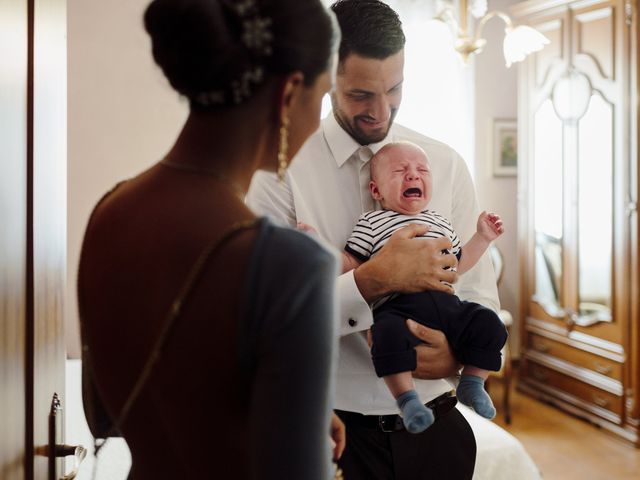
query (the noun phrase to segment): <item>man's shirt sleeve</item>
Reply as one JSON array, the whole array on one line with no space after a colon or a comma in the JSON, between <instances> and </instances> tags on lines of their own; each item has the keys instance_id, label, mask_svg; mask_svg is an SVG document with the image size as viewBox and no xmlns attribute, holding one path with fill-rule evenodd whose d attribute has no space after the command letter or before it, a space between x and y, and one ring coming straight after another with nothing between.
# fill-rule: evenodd
<instances>
[{"instance_id":1,"label":"man's shirt sleeve","mask_svg":"<svg viewBox=\"0 0 640 480\"><path fill-rule=\"evenodd\" d=\"M248 207L257 215L264 215L268 216L278 223L288 225L295 228L297 221L294 198L290 175L287 174L284 183L279 182L275 173L263 171L257 171L254 175L247 195L245 200ZM338 327L341 336L367 330L374 322L369 304L363 298L355 282L353 270L339 276L336 283L336 295L338 299L339 309Z\"/></svg>"}]
</instances>

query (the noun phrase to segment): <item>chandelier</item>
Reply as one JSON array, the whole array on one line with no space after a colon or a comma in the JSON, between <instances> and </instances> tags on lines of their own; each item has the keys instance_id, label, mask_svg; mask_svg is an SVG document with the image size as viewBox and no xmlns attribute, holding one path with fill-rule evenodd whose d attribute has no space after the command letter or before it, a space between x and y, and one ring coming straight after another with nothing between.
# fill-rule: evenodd
<instances>
[{"instance_id":1,"label":"chandelier","mask_svg":"<svg viewBox=\"0 0 640 480\"><path fill-rule=\"evenodd\" d=\"M528 26L522 25L514 27L512 20L507 14L501 11L487 11L487 0L450 0L438 2L435 19L439 20L449 25L454 35L454 48L461 56L465 63L471 54L480 54L487 41L482 37L483 28L488 21L495 17L500 18L505 24L505 35L503 43L503 51L507 69L515 62L522 61L529 54L541 50L549 41L546 37L536 30ZM467 21L469 13L474 19L478 19L473 37L469 32ZM458 3L459 10L456 16L455 3Z\"/></svg>"}]
</instances>

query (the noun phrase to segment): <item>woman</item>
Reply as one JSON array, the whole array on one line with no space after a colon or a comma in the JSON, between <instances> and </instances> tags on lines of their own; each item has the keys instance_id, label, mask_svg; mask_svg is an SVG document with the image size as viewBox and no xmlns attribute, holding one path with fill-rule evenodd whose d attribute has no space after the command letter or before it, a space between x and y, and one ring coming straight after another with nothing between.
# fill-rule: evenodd
<instances>
[{"instance_id":1,"label":"woman","mask_svg":"<svg viewBox=\"0 0 640 480\"><path fill-rule=\"evenodd\" d=\"M318 127L321 99L330 87L335 30L320 0L155 0L145 12L145 27L151 37L154 57L175 90L188 99L191 112L173 147L158 164L113 189L95 208L85 234L79 272L79 297L86 368L91 370L98 391L109 414L131 448L133 479L190 478L327 479L330 471L329 431L333 356L333 282L337 272L336 259L310 237L254 217L242 200L256 169L282 172L306 139ZM333 421L336 457L344 447L342 425Z\"/></svg>"}]
</instances>

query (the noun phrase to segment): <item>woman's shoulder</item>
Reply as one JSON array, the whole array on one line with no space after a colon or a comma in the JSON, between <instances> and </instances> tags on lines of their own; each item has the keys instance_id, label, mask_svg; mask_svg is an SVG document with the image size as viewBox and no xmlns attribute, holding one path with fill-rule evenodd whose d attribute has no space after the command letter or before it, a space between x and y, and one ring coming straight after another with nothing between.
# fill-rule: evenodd
<instances>
[{"instance_id":1,"label":"woman's shoulder","mask_svg":"<svg viewBox=\"0 0 640 480\"><path fill-rule=\"evenodd\" d=\"M290 276L298 273L306 275L330 271L337 269L338 259L338 252L329 244L311 234L286 226L279 225L266 216L259 220L259 227L254 249L253 261L259 263L260 267L273 271L280 272L284 275Z\"/></svg>"},{"instance_id":2,"label":"woman's shoulder","mask_svg":"<svg viewBox=\"0 0 640 480\"><path fill-rule=\"evenodd\" d=\"M260 250L275 260L285 261L289 264L299 268L310 265L326 264L330 266L337 262L337 254L326 244L312 235L286 226L279 225L267 217L259 219L259 232L256 241L256 250ZM263 259L265 255L260 255Z\"/></svg>"},{"instance_id":3,"label":"woman's shoulder","mask_svg":"<svg viewBox=\"0 0 640 480\"><path fill-rule=\"evenodd\" d=\"M252 299L246 305L245 317L251 324L253 330L258 331L263 328L274 328L292 322L305 321L301 318L292 317L291 313L301 306L300 301L308 301L314 302L323 300L322 293L333 292L333 286L339 272L337 257L319 241L306 233L278 225L266 218L262 218L259 222L258 230L252 254L250 258L246 281L246 295Z\"/></svg>"}]
</instances>

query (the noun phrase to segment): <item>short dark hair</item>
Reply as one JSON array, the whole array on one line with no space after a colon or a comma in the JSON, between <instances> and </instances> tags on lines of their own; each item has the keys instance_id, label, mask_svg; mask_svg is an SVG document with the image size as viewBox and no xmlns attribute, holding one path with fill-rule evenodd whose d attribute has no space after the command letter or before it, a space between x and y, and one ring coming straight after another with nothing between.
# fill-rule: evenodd
<instances>
[{"instance_id":1,"label":"short dark hair","mask_svg":"<svg viewBox=\"0 0 640 480\"><path fill-rule=\"evenodd\" d=\"M269 77L300 71L304 74L304 83L308 86L313 84L318 76L329 68L332 55L339 33L331 14L322 4L320 0L257 0L240 2L236 0L153 0L144 14L144 25L151 38L153 56L174 89L189 99L192 108L203 109L203 104L198 100L203 93L218 92L233 93L231 87L246 75L260 69L259 77ZM266 22L268 31L272 38L269 42L270 53L256 56L256 52L248 48L244 39L246 21L239 12L247 4L257 12L256 22ZM265 83L256 79L252 92L243 94L242 101L246 100ZM226 99L213 107L234 105L241 102ZM205 103L204 109L212 107Z\"/></svg>"},{"instance_id":2,"label":"short dark hair","mask_svg":"<svg viewBox=\"0 0 640 480\"><path fill-rule=\"evenodd\" d=\"M338 0L330 8L335 13L341 29L341 40L339 50L339 61L342 62L352 53L368 58L384 59L401 51L405 44L405 36L402 29L402 24L397 13L384 2L377 0Z\"/></svg>"}]
</instances>

